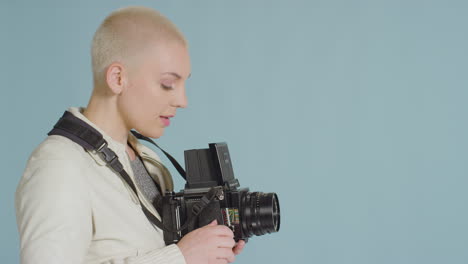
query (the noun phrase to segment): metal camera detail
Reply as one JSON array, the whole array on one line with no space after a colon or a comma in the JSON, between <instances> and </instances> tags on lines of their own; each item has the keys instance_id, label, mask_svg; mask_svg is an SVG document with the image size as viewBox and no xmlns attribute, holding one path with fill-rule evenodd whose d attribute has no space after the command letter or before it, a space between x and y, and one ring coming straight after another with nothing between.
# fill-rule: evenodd
<instances>
[{"instance_id":1,"label":"metal camera detail","mask_svg":"<svg viewBox=\"0 0 468 264\"><path fill-rule=\"evenodd\" d=\"M177 193L167 193L163 198L162 206L163 212L163 225L167 230L163 233L166 244L176 243L187 233L199 227L205 226L215 219L220 224L226 225L233 231L235 240L245 240L254 235L258 236L278 231L280 227L280 210L278 198L275 193L249 192L249 188L240 188L239 182L234 176L233 170L228 148L226 143L210 143L208 149L197 149L185 151L186 178L187 182L184 189Z\"/></svg>"}]
</instances>

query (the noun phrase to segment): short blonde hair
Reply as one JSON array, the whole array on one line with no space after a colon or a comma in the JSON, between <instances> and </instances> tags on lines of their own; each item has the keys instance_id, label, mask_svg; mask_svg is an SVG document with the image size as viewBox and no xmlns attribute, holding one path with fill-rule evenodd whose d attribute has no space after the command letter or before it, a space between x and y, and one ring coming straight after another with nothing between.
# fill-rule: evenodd
<instances>
[{"instance_id":1,"label":"short blonde hair","mask_svg":"<svg viewBox=\"0 0 468 264\"><path fill-rule=\"evenodd\" d=\"M95 33L92 42L91 51L93 78L95 83L101 83L105 82L107 67L114 62L119 62L127 66L139 55L150 46L162 41L173 41L178 42L186 46L187 42L183 35L171 21L157 11L153 9L145 7L132 6L119 9L113 12L107 17L103 21Z\"/></svg>"}]
</instances>

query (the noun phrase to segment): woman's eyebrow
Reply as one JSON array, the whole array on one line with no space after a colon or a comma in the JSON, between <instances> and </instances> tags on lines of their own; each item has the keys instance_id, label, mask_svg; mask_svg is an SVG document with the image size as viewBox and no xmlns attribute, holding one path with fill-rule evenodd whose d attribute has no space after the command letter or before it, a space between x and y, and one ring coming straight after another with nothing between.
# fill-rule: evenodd
<instances>
[{"instance_id":1,"label":"woman's eyebrow","mask_svg":"<svg viewBox=\"0 0 468 264\"><path fill-rule=\"evenodd\" d=\"M163 74L163 75L166 74L172 75L173 76L177 79L181 79L182 77L178 74L174 72L166 72L164 73ZM187 79L191 77L191 72L188 77L187 78Z\"/></svg>"}]
</instances>

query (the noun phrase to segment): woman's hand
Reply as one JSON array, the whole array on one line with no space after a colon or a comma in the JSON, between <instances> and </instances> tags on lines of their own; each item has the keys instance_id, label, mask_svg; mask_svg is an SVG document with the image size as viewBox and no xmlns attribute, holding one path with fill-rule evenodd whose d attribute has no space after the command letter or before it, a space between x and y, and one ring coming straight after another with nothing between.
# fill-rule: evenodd
<instances>
[{"instance_id":1,"label":"woman's hand","mask_svg":"<svg viewBox=\"0 0 468 264\"><path fill-rule=\"evenodd\" d=\"M224 264L233 262L235 259L235 255L239 254L245 245L245 241L240 241L236 244L234 238L233 240L234 235L231 229L223 225L217 225L216 220L215 220L206 226L194 230L183 237L177 244L185 258L187 264Z\"/></svg>"}]
</instances>

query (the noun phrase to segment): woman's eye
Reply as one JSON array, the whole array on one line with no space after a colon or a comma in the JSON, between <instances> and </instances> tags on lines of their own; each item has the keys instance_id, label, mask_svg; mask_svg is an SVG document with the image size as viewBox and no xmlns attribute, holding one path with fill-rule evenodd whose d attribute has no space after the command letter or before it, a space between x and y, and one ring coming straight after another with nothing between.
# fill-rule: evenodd
<instances>
[{"instance_id":1,"label":"woman's eye","mask_svg":"<svg viewBox=\"0 0 468 264\"><path fill-rule=\"evenodd\" d=\"M166 90L170 90L174 88L173 87L168 85L162 84L161 83L161 87Z\"/></svg>"}]
</instances>

